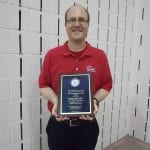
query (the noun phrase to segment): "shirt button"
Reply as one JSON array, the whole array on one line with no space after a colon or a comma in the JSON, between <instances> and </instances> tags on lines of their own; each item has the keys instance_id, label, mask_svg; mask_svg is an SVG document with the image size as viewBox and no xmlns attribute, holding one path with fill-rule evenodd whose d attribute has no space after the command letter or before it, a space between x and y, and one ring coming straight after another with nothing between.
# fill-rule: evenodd
<instances>
[{"instance_id":1,"label":"shirt button","mask_svg":"<svg viewBox=\"0 0 150 150\"><path fill-rule=\"evenodd\" d=\"M75 69L78 70L78 68Z\"/></svg>"}]
</instances>

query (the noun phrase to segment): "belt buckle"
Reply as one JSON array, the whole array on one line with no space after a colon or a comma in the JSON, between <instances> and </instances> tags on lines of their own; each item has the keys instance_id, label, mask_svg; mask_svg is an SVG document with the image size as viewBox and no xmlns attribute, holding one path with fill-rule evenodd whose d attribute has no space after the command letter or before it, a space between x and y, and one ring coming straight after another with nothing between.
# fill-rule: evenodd
<instances>
[{"instance_id":1,"label":"belt buckle","mask_svg":"<svg viewBox=\"0 0 150 150\"><path fill-rule=\"evenodd\" d=\"M77 120L69 120L69 124L71 128L72 127L78 126L79 125L72 123Z\"/></svg>"}]
</instances>

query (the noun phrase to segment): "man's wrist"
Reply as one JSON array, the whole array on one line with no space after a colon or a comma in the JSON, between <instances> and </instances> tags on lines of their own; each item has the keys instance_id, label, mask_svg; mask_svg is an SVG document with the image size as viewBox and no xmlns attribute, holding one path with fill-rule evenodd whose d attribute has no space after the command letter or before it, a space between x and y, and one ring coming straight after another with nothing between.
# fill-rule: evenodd
<instances>
[{"instance_id":1,"label":"man's wrist","mask_svg":"<svg viewBox=\"0 0 150 150\"><path fill-rule=\"evenodd\" d=\"M93 101L94 99L96 101L96 105L99 106L100 101L95 97L93 97Z\"/></svg>"}]
</instances>

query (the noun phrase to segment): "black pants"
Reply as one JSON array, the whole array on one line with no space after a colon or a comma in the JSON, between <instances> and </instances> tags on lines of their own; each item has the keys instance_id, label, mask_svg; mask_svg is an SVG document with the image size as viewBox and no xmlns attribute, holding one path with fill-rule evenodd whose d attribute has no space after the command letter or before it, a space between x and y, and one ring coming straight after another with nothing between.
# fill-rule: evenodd
<instances>
[{"instance_id":1,"label":"black pants","mask_svg":"<svg viewBox=\"0 0 150 150\"><path fill-rule=\"evenodd\" d=\"M96 145L99 133L99 129L98 124L96 119L95 119L92 121L79 120L67 121L58 122L55 118L54 116L51 116L47 125L46 129L48 137L48 145L50 150L94 150Z\"/></svg>"}]
</instances>

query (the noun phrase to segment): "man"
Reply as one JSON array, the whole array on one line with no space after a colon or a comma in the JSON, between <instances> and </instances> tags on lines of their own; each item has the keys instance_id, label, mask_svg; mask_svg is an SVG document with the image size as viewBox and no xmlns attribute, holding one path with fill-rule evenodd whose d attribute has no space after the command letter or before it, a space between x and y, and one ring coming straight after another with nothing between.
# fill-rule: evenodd
<instances>
[{"instance_id":1,"label":"man","mask_svg":"<svg viewBox=\"0 0 150 150\"><path fill-rule=\"evenodd\" d=\"M68 37L68 41L65 42L64 45L60 46L48 51L46 55L43 63L43 67L41 73L39 77L39 84L40 90L43 95L48 101L48 108L51 113L51 116L46 129L48 136L48 143L50 150L94 150L98 137L99 133L99 129L97 121L95 117L88 115L82 115L78 118L74 118L63 116L59 116L57 110L58 104L59 86L59 80L60 74L71 74L86 73L90 73L92 77L92 85L94 108L93 114L96 115L99 109L99 104L108 94L112 87L112 79L109 67L107 58L105 54L102 50L92 47L89 43L85 41L88 31L90 17L88 11L82 5L76 5L71 7L66 11L65 18L65 26ZM69 124L74 120L74 124Z\"/></svg>"}]
</instances>

